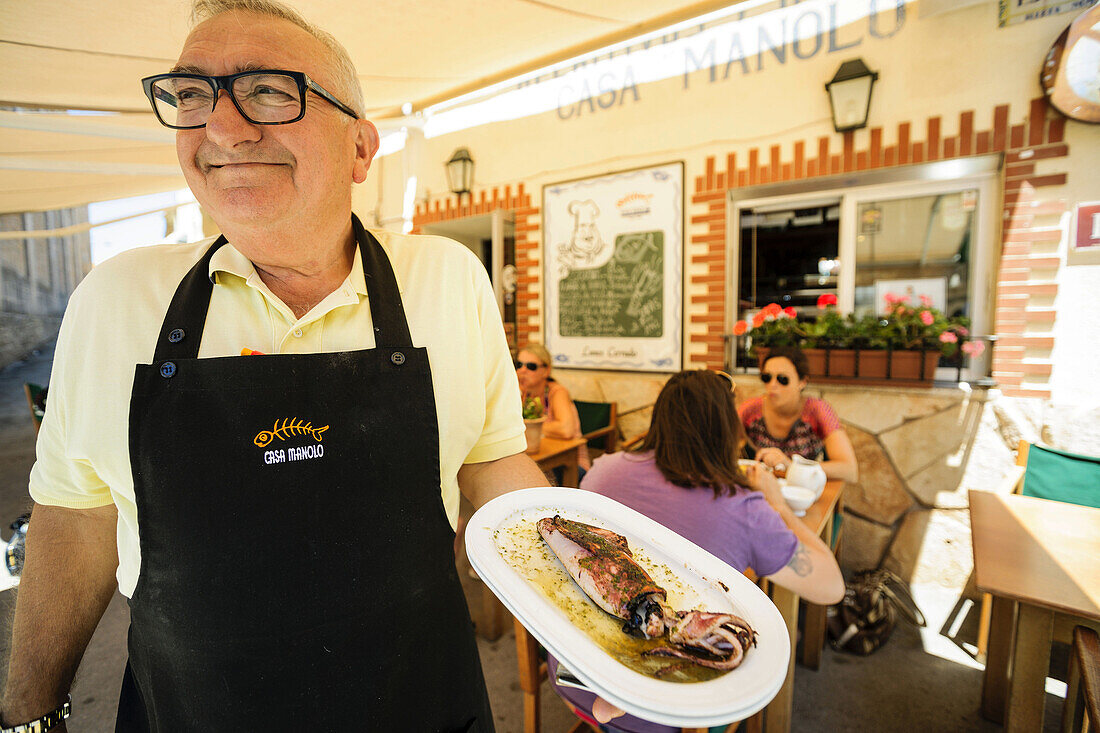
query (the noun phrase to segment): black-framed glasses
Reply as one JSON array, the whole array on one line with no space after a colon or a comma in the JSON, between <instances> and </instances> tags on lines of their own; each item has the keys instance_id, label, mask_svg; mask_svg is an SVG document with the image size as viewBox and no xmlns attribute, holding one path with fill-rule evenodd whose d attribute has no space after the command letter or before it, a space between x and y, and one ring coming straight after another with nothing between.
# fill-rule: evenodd
<instances>
[{"instance_id":1,"label":"black-framed glasses","mask_svg":"<svg viewBox=\"0 0 1100 733\"><path fill-rule=\"evenodd\" d=\"M209 76L191 73L177 72L155 75L142 79L144 90L159 121L165 126L175 129L194 129L204 127L213 111L218 99L220 90L225 90L238 112L250 123L262 125L288 124L302 119L305 113L306 90L313 92L353 118L360 118L356 112L324 89L303 72L265 69L220 76Z\"/></svg>"},{"instance_id":2,"label":"black-framed glasses","mask_svg":"<svg viewBox=\"0 0 1100 733\"><path fill-rule=\"evenodd\" d=\"M774 375L770 373L765 372L760 375L761 380L764 384L768 384L774 376L779 385L786 386L790 384L790 378L784 374L778 374Z\"/></svg>"},{"instance_id":3,"label":"black-framed glasses","mask_svg":"<svg viewBox=\"0 0 1100 733\"><path fill-rule=\"evenodd\" d=\"M528 370L535 371L543 366L536 362L523 362L518 360L513 362L517 371L522 368L526 368Z\"/></svg>"}]
</instances>

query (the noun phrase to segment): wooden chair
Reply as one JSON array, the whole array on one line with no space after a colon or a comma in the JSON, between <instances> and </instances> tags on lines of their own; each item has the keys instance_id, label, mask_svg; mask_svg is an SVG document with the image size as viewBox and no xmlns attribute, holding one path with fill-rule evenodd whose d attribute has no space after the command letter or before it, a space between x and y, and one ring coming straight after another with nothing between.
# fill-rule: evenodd
<instances>
[{"instance_id":1,"label":"wooden chair","mask_svg":"<svg viewBox=\"0 0 1100 733\"><path fill-rule=\"evenodd\" d=\"M617 406L616 402L591 402L574 400L580 421L582 436L588 440L588 447L601 450L605 453L610 453L616 450L618 439Z\"/></svg>"},{"instance_id":2,"label":"wooden chair","mask_svg":"<svg viewBox=\"0 0 1100 733\"><path fill-rule=\"evenodd\" d=\"M1074 629L1067 682L1067 695L1062 720L1062 732L1067 733L1092 730L1100 730L1100 637L1095 630L1085 627L1079 626Z\"/></svg>"},{"instance_id":3,"label":"wooden chair","mask_svg":"<svg viewBox=\"0 0 1100 733\"><path fill-rule=\"evenodd\" d=\"M1018 447L1016 463L994 491L1000 494L1019 493L1024 495L1100 508L1100 458L1073 454L1021 440ZM984 660L987 650L992 608L991 594L983 594L977 642L977 657Z\"/></svg>"},{"instance_id":4,"label":"wooden chair","mask_svg":"<svg viewBox=\"0 0 1100 733\"><path fill-rule=\"evenodd\" d=\"M548 678L547 662L541 658L540 647L537 641L518 620L513 619L514 623L519 672L520 686L524 696L524 733L539 733L541 729L540 700L541 683ZM763 710L746 721L748 731L758 731L762 730ZM579 719L568 733L578 733L591 729L585 721ZM708 733L708 728L683 728L681 733ZM740 723L734 723L726 729L728 733L738 730Z\"/></svg>"},{"instance_id":5,"label":"wooden chair","mask_svg":"<svg viewBox=\"0 0 1100 733\"><path fill-rule=\"evenodd\" d=\"M39 407L40 396L46 391L46 388L37 384L28 382L24 384L24 389L36 434L39 430L42 419L44 415L44 409Z\"/></svg>"}]
</instances>

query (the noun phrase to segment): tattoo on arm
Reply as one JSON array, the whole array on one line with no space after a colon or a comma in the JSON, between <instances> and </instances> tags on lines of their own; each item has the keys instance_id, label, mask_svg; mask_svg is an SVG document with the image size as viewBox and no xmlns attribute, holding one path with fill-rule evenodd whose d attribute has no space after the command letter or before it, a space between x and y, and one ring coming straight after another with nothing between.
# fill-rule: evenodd
<instances>
[{"instance_id":1,"label":"tattoo on arm","mask_svg":"<svg viewBox=\"0 0 1100 733\"><path fill-rule=\"evenodd\" d=\"M799 577L806 577L812 572L812 560L809 552L803 544L799 542L793 555L787 564Z\"/></svg>"}]
</instances>

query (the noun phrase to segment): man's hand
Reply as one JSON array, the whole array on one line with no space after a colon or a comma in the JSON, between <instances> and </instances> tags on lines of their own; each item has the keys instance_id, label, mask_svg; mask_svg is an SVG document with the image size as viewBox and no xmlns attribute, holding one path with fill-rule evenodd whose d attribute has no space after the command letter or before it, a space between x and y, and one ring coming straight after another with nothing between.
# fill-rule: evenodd
<instances>
[{"instance_id":1,"label":"man's hand","mask_svg":"<svg viewBox=\"0 0 1100 733\"><path fill-rule=\"evenodd\" d=\"M26 557L18 592L12 631L12 648L1 719L8 725L26 722L46 714L64 700L88 642L116 588L115 573L118 562L116 540L117 512L114 505L85 510L36 505L31 516L26 541Z\"/></svg>"}]
</instances>

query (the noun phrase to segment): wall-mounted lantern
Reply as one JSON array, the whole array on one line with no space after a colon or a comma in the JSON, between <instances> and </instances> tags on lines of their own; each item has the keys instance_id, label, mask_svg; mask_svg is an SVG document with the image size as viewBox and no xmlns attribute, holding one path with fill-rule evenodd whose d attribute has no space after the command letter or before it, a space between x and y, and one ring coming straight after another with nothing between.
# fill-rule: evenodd
<instances>
[{"instance_id":1,"label":"wall-mounted lantern","mask_svg":"<svg viewBox=\"0 0 1100 733\"><path fill-rule=\"evenodd\" d=\"M843 62L834 76L825 86L829 95L834 127L837 132L844 132L864 128L867 124L873 83L878 79L878 73L870 70L860 58Z\"/></svg>"},{"instance_id":2,"label":"wall-mounted lantern","mask_svg":"<svg viewBox=\"0 0 1100 733\"><path fill-rule=\"evenodd\" d=\"M446 164L446 171L450 190L459 196L470 193L472 186L474 162L466 148L458 148Z\"/></svg>"}]
</instances>

